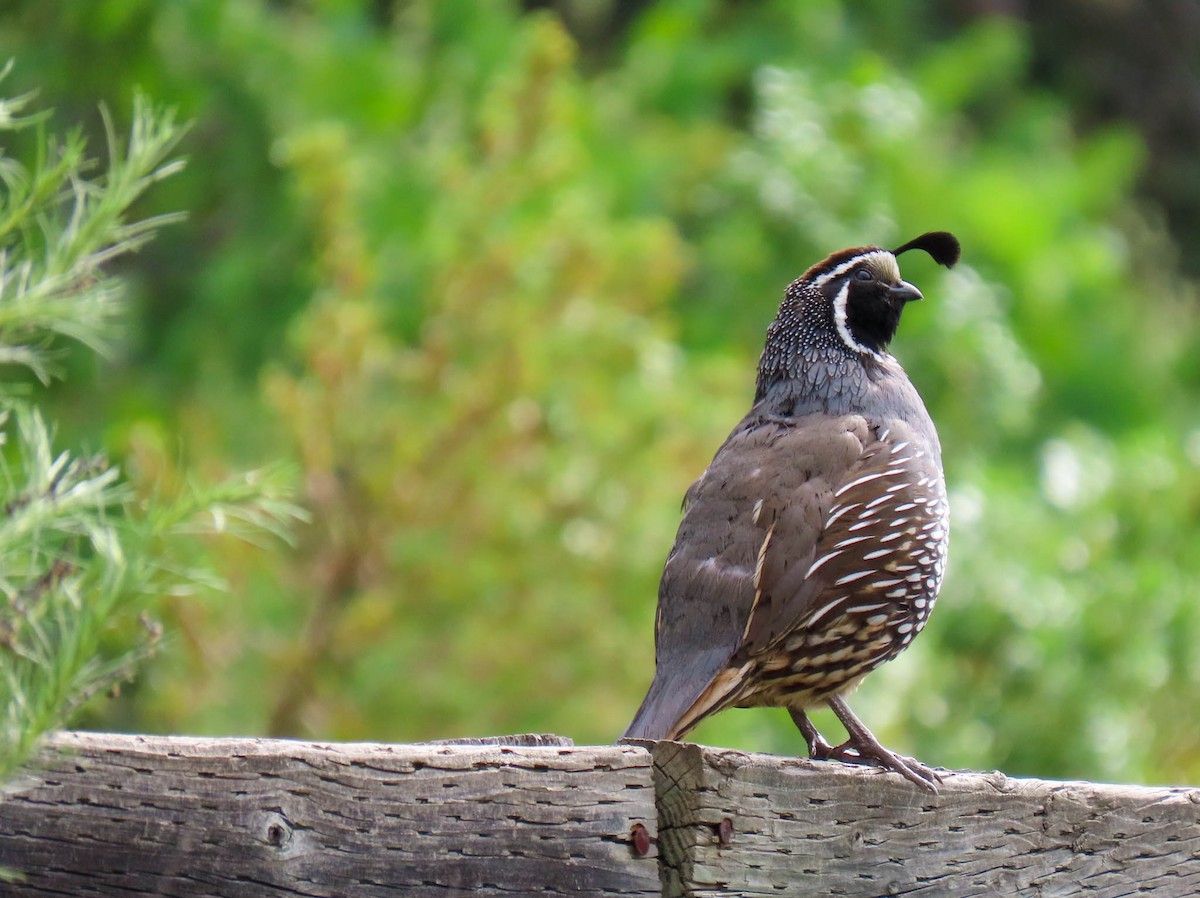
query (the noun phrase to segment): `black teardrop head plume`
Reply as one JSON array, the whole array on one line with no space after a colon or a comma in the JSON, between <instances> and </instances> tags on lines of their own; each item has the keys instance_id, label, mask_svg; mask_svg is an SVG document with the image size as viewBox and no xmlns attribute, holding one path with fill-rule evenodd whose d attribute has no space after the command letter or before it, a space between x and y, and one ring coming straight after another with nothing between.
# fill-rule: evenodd
<instances>
[{"instance_id":1,"label":"black teardrop head plume","mask_svg":"<svg viewBox=\"0 0 1200 898\"><path fill-rule=\"evenodd\" d=\"M952 233L941 231L936 231L923 234L906 243L891 252L897 256L909 250L916 249L923 250L931 256L935 262L946 267L952 267L958 260L960 256L960 245L958 240Z\"/></svg>"}]
</instances>

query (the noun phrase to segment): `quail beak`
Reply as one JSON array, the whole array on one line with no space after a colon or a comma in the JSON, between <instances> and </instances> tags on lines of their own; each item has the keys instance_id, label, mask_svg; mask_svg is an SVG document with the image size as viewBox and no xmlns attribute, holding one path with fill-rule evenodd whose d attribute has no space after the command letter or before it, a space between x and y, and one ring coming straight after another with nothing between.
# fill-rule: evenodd
<instances>
[{"instance_id":1,"label":"quail beak","mask_svg":"<svg viewBox=\"0 0 1200 898\"><path fill-rule=\"evenodd\" d=\"M922 293L914 286L904 281L902 281L888 289L892 299L902 304L913 301L923 299Z\"/></svg>"}]
</instances>

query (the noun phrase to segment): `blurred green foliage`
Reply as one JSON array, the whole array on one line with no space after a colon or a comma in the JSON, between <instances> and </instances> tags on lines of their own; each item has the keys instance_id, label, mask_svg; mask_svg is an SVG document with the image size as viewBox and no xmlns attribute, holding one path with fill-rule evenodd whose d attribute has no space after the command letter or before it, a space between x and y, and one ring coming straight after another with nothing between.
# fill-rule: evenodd
<instances>
[{"instance_id":1,"label":"blurred green foliage","mask_svg":"<svg viewBox=\"0 0 1200 898\"><path fill-rule=\"evenodd\" d=\"M213 485L182 478L176 483L157 481L151 494L136 495L102 453L80 456L58 449L38 406L43 394L20 377L46 384L61 372L57 363L65 342L103 351L122 320L121 284L108 270L115 260L137 250L177 216L132 217L128 211L144 193L182 167L168 157L184 132L169 114L136 97L128 137L118 135L105 115L107 160L93 159L80 133L46 134L44 113L36 111L29 96L0 97L0 135L9 137L24 131L34 136L34 161L28 166L0 151L0 453L0 783L26 762L46 732L60 728L95 695L129 679L136 664L152 650L161 630L150 617L163 594L187 595L214 582L210 569L190 567L194 538L233 534L260 542L268 533L287 538L290 524L306 514L288 501L286 476L280 470L259 470Z\"/></svg>"},{"instance_id":2,"label":"blurred green foliage","mask_svg":"<svg viewBox=\"0 0 1200 898\"><path fill-rule=\"evenodd\" d=\"M685 489L748 404L763 331L787 282L832 249L869 242L893 245L925 229L950 228L962 238L965 264L948 275L915 258L905 272L931 299L908 314L894 349L926 398L942 435L954 519L950 572L933 623L908 653L868 680L853 704L884 741L931 763L1045 776L1166 781L1200 779L1200 730L1180 710L1200 705L1200 554L1193 550L1200 499L1200 416L1194 286L1178 273L1177 253L1135 187L1145 156L1136 133L1116 126L1083 134L1073 126L1070 100L1031 83L1028 34L1019 23L996 18L930 35L888 3L659 1L641 7L601 54L583 51L555 13L482 0L260 2L256 0L106 0L70 5L17 0L0 17L0 57L17 59L12 78L74 121L127 101L135 84L194 120L188 169L151 200L191 215L128 268L140 305L139 330L118 359L56 395L65 431L112 446L141 484L172 477L183 463L211 473L274 457L299 462L313 519L294 555L221 549L231 596L168 611L168 645L120 700L95 710L88 725L126 729L404 740L536 730L602 743L619 734L650 679L655 588ZM733 711L704 724L697 740L795 754L803 744L782 711Z\"/></svg>"}]
</instances>

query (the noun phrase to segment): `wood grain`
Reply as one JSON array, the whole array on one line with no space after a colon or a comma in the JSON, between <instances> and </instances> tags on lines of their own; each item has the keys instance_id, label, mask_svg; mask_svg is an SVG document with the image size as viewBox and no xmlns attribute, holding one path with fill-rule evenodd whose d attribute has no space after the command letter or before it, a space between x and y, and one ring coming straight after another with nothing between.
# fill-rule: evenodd
<instances>
[{"instance_id":1,"label":"wood grain","mask_svg":"<svg viewBox=\"0 0 1200 898\"><path fill-rule=\"evenodd\" d=\"M0 865L21 874L19 882L0 885L3 898L34 896L447 896L452 895L887 896L1191 896L1200 894L1200 790L1011 779L1001 774L949 773L936 797L891 774L829 762L812 762L669 742L578 748L556 737L513 737L431 745L321 744L255 739L200 739L75 733L58 736L43 755L41 765L0 794Z\"/></svg>"},{"instance_id":2,"label":"wood grain","mask_svg":"<svg viewBox=\"0 0 1200 898\"><path fill-rule=\"evenodd\" d=\"M1200 790L1011 779L1002 774L948 773L937 797L924 792L894 774L825 762L813 762L670 743L654 745L665 894L673 896L821 895L844 896L1087 896L1097 898L1150 894L1164 898L1200 895Z\"/></svg>"},{"instance_id":3,"label":"wood grain","mask_svg":"<svg viewBox=\"0 0 1200 898\"><path fill-rule=\"evenodd\" d=\"M636 822L656 832L650 756L639 747L326 745L273 740L63 734L46 751L41 769L8 788L0 806L0 866L19 872L22 881L0 889L5 896L84 895L260 896L499 895L659 895L656 853L635 857L630 830Z\"/></svg>"}]
</instances>

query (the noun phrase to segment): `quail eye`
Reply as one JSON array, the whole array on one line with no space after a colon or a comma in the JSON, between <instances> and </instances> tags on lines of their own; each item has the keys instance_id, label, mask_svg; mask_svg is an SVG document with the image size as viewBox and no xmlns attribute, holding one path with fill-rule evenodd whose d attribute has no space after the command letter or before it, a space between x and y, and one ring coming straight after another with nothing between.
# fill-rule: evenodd
<instances>
[{"instance_id":1,"label":"quail eye","mask_svg":"<svg viewBox=\"0 0 1200 898\"><path fill-rule=\"evenodd\" d=\"M869 269L858 269L854 277L861 281L872 280L873 276Z\"/></svg>"}]
</instances>

